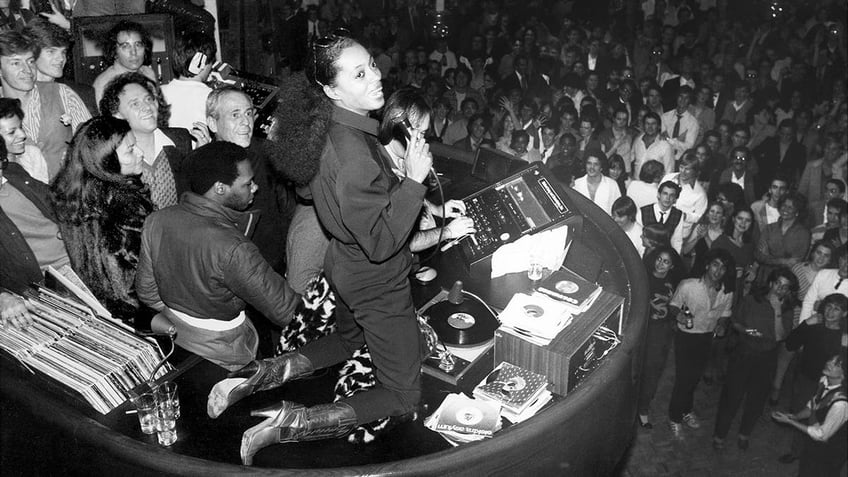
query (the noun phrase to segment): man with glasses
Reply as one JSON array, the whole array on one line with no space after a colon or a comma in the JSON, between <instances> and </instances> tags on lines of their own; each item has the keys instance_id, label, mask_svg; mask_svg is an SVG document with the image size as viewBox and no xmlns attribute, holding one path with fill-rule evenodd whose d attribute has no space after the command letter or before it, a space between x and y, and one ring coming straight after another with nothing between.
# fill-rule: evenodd
<instances>
[{"instance_id":1,"label":"man with glasses","mask_svg":"<svg viewBox=\"0 0 848 477\"><path fill-rule=\"evenodd\" d=\"M720 173L717 184L733 183L738 185L743 189L745 201L748 204L752 204L756 201L754 179L754 174L749 171L748 165L751 154L750 150L744 146L737 146L732 149L730 155L730 166Z\"/></svg>"},{"instance_id":2,"label":"man with glasses","mask_svg":"<svg viewBox=\"0 0 848 477\"><path fill-rule=\"evenodd\" d=\"M41 149L47 162L49 181L54 178L64 163L65 152L76 128L91 117L86 107L75 93L65 85L53 82L36 82L36 52L38 48L31 39L15 31L0 32L0 80L3 97L20 100L24 115L23 128L30 140Z\"/></svg>"},{"instance_id":3,"label":"man with glasses","mask_svg":"<svg viewBox=\"0 0 848 477\"><path fill-rule=\"evenodd\" d=\"M147 31L140 24L123 19L110 29L106 36L103 55L104 61L111 64L94 80L93 85L95 92L95 99L99 104L108 83L118 75L129 72L139 72L158 84L158 77L150 66L152 51L152 41Z\"/></svg>"}]
</instances>

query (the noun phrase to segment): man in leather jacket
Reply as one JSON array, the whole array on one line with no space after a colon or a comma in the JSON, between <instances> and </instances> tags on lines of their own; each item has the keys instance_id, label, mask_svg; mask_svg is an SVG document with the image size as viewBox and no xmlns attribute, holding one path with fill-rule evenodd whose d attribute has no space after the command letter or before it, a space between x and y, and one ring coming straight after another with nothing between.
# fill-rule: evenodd
<instances>
[{"instance_id":1,"label":"man in leather jacket","mask_svg":"<svg viewBox=\"0 0 848 477\"><path fill-rule=\"evenodd\" d=\"M236 144L218 140L197 149L186 158L186 177L190 190L182 195L179 204L153 213L146 220L142 235L141 255L136 283L139 299L171 320L177 329L176 344L230 370L238 369L255 358L258 341L256 330L243 312L248 304L282 327L289 322L299 297L289 288L284 278L274 271L249 237L258 219L258 213L249 209L258 188L254 182L249 152Z\"/></svg>"}]
</instances>

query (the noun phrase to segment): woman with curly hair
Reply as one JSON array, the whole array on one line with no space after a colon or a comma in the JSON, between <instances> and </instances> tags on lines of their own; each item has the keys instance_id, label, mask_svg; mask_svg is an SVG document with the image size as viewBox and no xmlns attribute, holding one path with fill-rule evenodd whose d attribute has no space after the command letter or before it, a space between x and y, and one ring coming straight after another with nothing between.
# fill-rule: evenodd
<instances>
[{"instance_id":1,"label":"woman with curly hair","mask_svg":"<svg viewBox=\"0 0 848 477\"><path fill-rule=\"evenodd\" d=\"M148 191L140 179L143 157L136 144L136 138L125 120L100 116L83 123L75 135L69 148L68 159L51 188L53 202L60 229L73 268L101 302L118 317L131 318L139 307L134 285L143 221L154 210Z\"/></svg>"},{"instance_id":2,"label":"woman with curly hair","mask_svg":"<svg viewBox=\"0 0 848 477\"><path fill-rule=\"evenodd\" d=\"M155 83L140 73L125 73L116 77L107 85L99 104L100 114L126 120L137 139L137 145L143 156L142 173L141 179L150 188L151 198L157 210L177 203L179 195L189 189L179 172L183 158L192 150L192 139L198 147L210 142L210 134L206 128L195 128L190 132L182 128L167 128L170 115L170 107L164 100L160 90Z\"/></svg>"}]
</instances>

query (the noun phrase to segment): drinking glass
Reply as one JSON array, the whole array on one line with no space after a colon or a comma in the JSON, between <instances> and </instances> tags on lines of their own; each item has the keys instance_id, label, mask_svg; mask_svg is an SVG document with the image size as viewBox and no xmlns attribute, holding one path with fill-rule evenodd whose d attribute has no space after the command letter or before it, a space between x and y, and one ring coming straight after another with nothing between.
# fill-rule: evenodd
<instances>
[{"instance_id":1,"label":"drinking glass","mask_svg":"<svg viewBox=\"0 0 848 477\"><path fill-rule=\"evenodd\" d=\"M177 432L175 428L176 423L175 408L165 402L161 402L156 405L155 420L155 425L157 434L157 438L160 445L169 446L173 444L177 441Z\"/></svg>"},{"instance_id":2,"label":"drinking glass","mask_svg":"<svg viewBox=\"0 0 848 477\"><path fill-rule=\"evenodd\" d=\"M174 408L175 418L180 419L180 402L177 390L177 384L173 382L164 382L156 388L157 398L158 402L163 403L167 403Z\"/></svg>"},{"instance_id":3,"label":"drinking glass","mask_svg":"<svg viewBox=\"0 0 848 477\"><path fill-rule=\"evenodd\" d=\"M145 393L140 395L134 400L141 429L144 434L152 434L156 431L155 424L156 402L156 398L153 393Z\"/></svg>"},{"instance_id":4,"label":"drinking glass","mask_svg":"<svg viewBox=\"0 0 848 477\"><path fill-rule=\"evenodd\" d=\"M542 279L543 275L543 266L540 260L534 257L531 257L528 267L527 272L528 278L535 283L537 281Z\"/></svg>"}]
</instances>

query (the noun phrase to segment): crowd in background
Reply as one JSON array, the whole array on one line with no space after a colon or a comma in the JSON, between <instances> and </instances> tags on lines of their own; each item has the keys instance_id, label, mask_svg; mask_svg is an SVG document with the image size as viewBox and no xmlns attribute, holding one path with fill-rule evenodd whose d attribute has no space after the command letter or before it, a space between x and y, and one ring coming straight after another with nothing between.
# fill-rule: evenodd
<instances>
[{"instance_id":1,"label":"crowd in background","mask_svg":"<svg viewBox=\"0 0 848 477\"><path fill-rule=\"evenodd\" d=\"M743 408L737 445L744 450L767 403L777 407L782 392L792 396L792 416L802 418L832 357L846 348L848 207L845 181L848 162L848 111L845 3L836 1L782 1L670 0L620 1L512 0L446 1L447 15L435 15L431 2L306 1L279 5L266 53L280 76L302 69L310 47L328 34L352 36L367 47L380 71L386 96L403 87L419 88L433 110L426 138L473 152L482 147L495 148L528 162L544 162L562 182L586 196L618 222L644 261L652 297L639 408L641 426L651 428L650 405L671 347L675 346L675 383L667 418L676 437L700 425L691 403L698 382L724 383L713 445L720 452L734 415ZM133 311L141 306L133 288L143 219L153 211L177 204L180 194L192 188L180 167L184 156L215 138L257 150L258 199L274 219L261 222L257 246L276 273L286 273L285 249L273 238L285 237L296 198L292 183L273 171L259 140L252 138L254 111L248 97L237 91L214 95L205 83L217 51L210 33L178 29L175 81L161 87L149 64L150 38L141 26L128 21L113 28L104 48L108 69L89 86L62 79L71 39L60 11L37 16L13 2L0 1L0 123L4 164L1 186L16 193L0 197L3 255L13 257L0 268L1 285L13 291L38 278L42 267L71 265L111 309ZM805 429L812 441L831 443L816 459L836 466L844 463L847 406L843 397L826 403L840 412L820 416L816 429ZM788 463L803 455L801 440L782 459ZM832 453L833 442L842 443L840 455ZM4 311L14 307L4 294Z\"/></svg>"}]
</instances>

